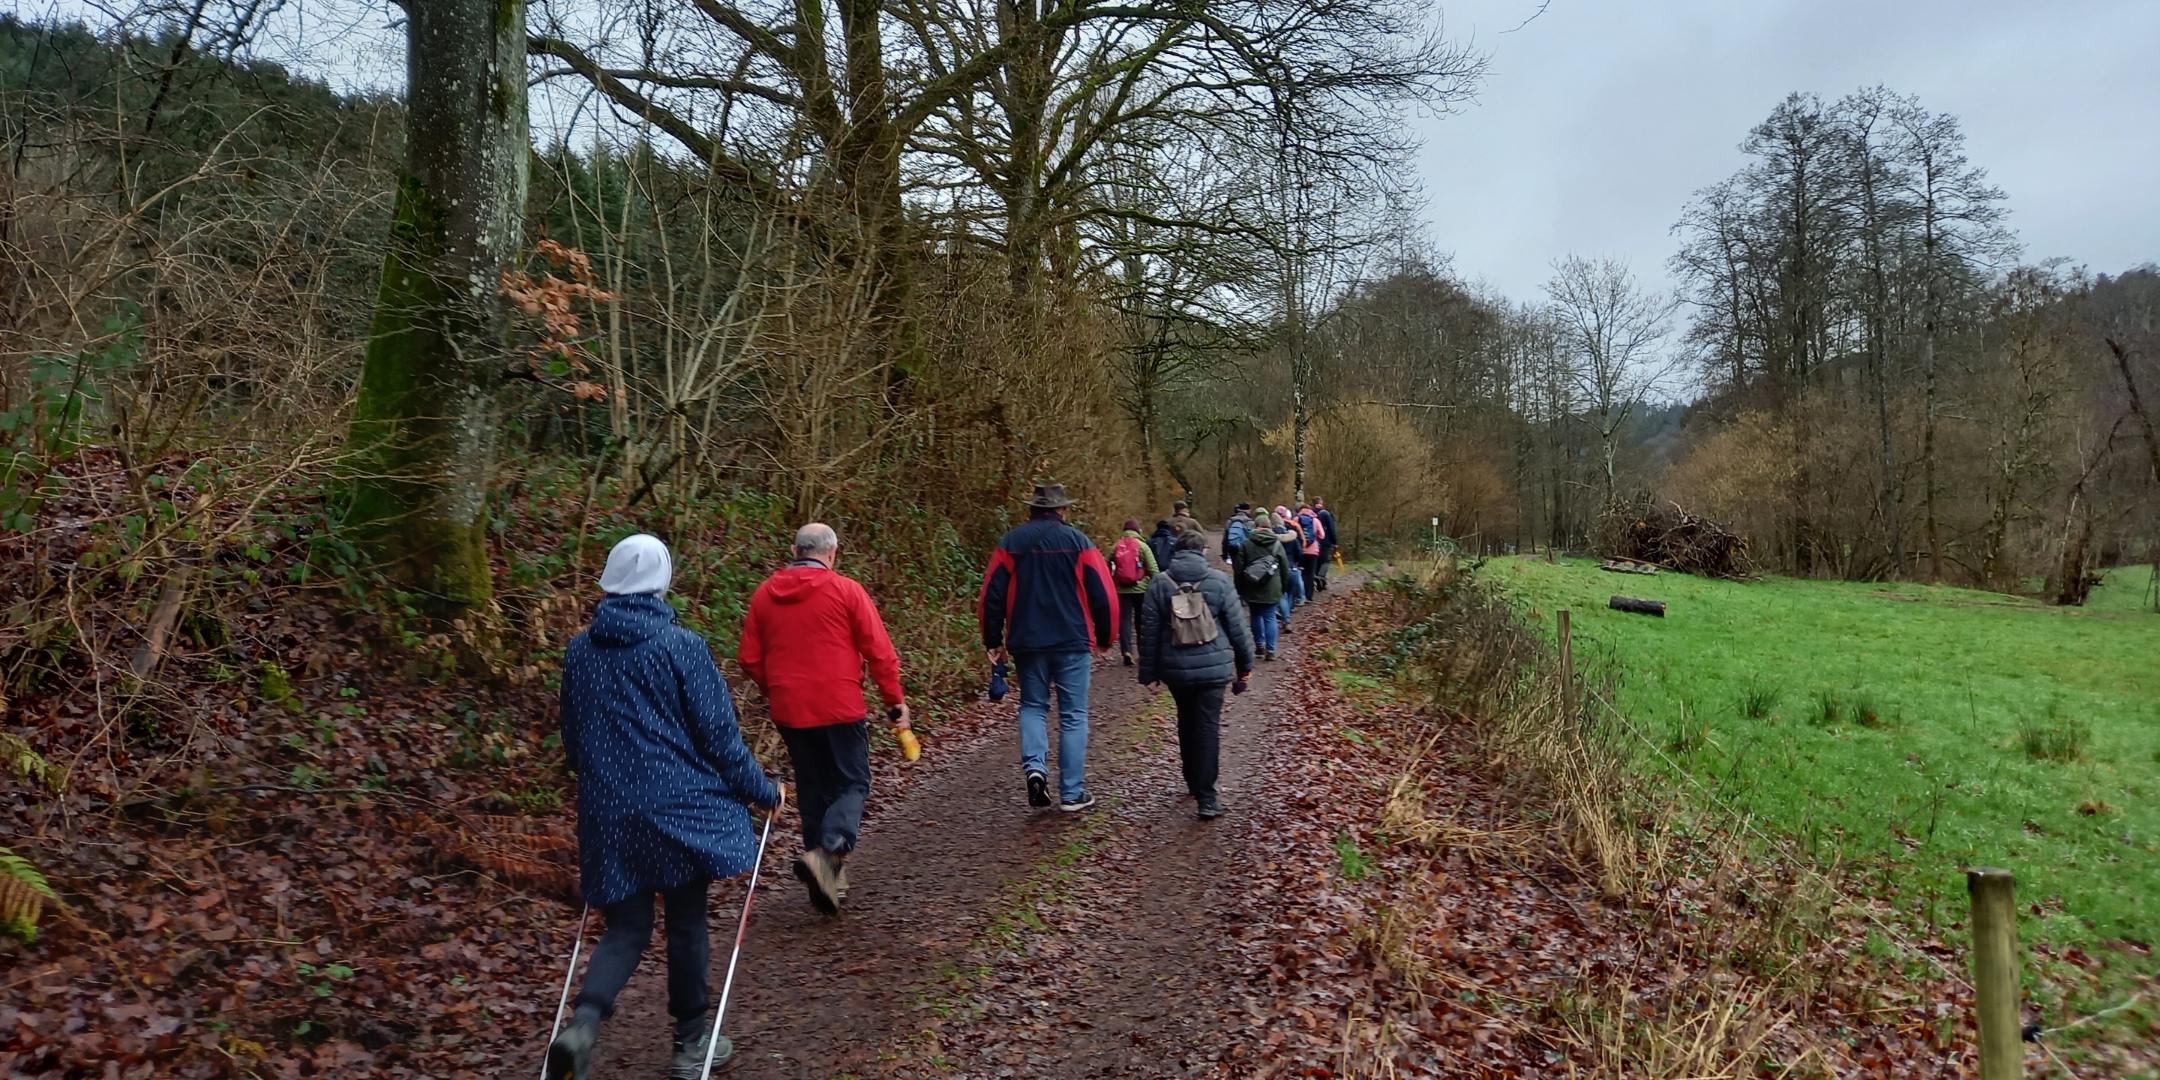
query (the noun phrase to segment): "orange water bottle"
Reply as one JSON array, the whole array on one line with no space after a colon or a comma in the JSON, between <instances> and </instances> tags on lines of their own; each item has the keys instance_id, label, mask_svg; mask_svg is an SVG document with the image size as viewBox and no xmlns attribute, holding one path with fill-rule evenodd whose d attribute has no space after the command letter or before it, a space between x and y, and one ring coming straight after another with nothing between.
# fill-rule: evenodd
<instances>
[{"instance_id":1,"label":"orange water bottle","mask_svg":"<svg viewBox=\"0 0 2160 1080\"><path fill-rule=\"evenodd\" d=\"M911 728L901 728L896 733L896 738L904 759L909 762L915 761L920 757L921 749L920 743ZM897 721L900 715L898 708L889 710L889 718Z\"/></svg>"}]
</instances>

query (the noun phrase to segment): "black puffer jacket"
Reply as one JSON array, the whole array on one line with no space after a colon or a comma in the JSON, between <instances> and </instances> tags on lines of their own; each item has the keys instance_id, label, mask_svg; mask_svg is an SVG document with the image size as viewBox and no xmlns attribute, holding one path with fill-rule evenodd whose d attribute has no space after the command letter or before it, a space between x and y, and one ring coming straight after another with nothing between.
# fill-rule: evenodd
<instances>
[{"instance_id":1,"label":"black puffer jacket","mask_svg":"<svg viewBox=\"0 0 2160 1080\"><path fill-rule=\"evenodd\" d=\"M1158 682L1181 686L1223 685L1232 681L1237 672L1253 670L1254 650L1248 614L1227 574L1211 567L1203 551L1181 550L1173 558L1166 572L1156 577L1145 594L1139 618L1138 680L1143 684ZM1182 585L1198 583L1220 630L1215 640L1202 645L1181 647L1174 643L1171 606Z\"/></svg>"}]
</instances>

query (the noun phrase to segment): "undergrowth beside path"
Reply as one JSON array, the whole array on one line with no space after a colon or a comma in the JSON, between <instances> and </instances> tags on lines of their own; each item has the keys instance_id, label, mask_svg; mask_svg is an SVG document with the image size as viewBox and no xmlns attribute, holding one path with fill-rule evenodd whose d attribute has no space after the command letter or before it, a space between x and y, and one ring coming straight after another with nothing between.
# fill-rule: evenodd
<instances>
[{"instance_id":1,"label":"undergrowth beside path","mask_svg":"<svg viewBox=\"0 0 2160 1080\"><path fill-rule=\"evenodd\" d=\"M1428 586L1404 583L1360 597L1342 615L1343 639L1299 684L1293 754L1324 764L1326 815L1302 827L1297 858L1278 865L1263 887L1283 894L1282 909L1316 912L1306 923L1266 928L1265 937L1320 941L1323 960L1284 964L1274 988L1319 999L1292 1015L1312 1045L1335 1047L1324 1066L1339 1076L1531 1076L1960 1075L1969 1006L1957 984L1879 963L1865 951L1866 921L1796 893L1790 868L1741 860L1721 835L1643 813L1659 804L1656 792L1563 791L1596 767L1551 707L1549 672L1488 595L1445 577ZM1305 984L1296 972L1312 963L1347 964L1359 977ZM1587 817L1619 813L1607 835L1587 835ZM1506 716L1479 711L1507 703ZM1619 850L1629 865L1605 864Z\"/></svg>"}]
</instances>

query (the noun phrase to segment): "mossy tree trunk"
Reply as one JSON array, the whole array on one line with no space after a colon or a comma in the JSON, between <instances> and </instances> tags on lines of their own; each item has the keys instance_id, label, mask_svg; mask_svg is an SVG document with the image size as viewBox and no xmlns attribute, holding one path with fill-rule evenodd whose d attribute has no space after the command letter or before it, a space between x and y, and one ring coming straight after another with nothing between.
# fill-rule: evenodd
<instances>
[{"instance_id":1,"label":"mossy tree trunk","mask_svg":"<svg viewBox=\"0 0 2160 1080\"><path fill-rule=\"evenodd\" d=\"M408 156L396 193L393 222L348 441L358 469L352 516L366 547L397 584L417 594L432 613L446 618L489 604L492 588L485 546L486 508L497 426L493 393L509 363L500 275L517 258L528 175L524 0L428 0L408 4Z\"/></svg>"}]
</instances>

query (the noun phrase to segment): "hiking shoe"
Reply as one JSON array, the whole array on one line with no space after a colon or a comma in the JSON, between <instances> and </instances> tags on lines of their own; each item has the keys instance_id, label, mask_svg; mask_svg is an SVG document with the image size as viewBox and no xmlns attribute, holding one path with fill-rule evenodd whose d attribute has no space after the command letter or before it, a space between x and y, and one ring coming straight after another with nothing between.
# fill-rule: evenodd
<instances>
[{"instance_id":1,"label":"hiking shoe","mask_svg":"<svg viewBox=\"0 0 2160 1080\"><path fill-rule=\"evenodd\" d=\"M1224 810L1218 801L1211 799L1200 801L1197 812L1198 817L1204 820L1210 820L1222 816Z\"/></svg>"},{"instance_id":2,"label":"hiking shoe","mask_svg":"<svg viewBox=\"0 0 2160 1080\"><path fill-rule=\"evenodd\" d=\"M708 1042L712 1043L712 1064L716 1070L732 1057L732 1041L724 1035L715 1040L710 1031L706 1030L689 1039L677 1041L668 1076L670 1080L701 1080L704 1069Z\"/></svg>"},{"instance_id":3,"label":"hiking shoe","mask_svg":"<svg viewBox=\"0 0 2160 1080\"><path fill-rule=\"evenodd\" d=\"M1275 661L1277 657L1276 649L1268 647L1265 651L1264 659L1268 661Z\"/></svg>"},{"instance_id":4,"label":"hiking shoe","mask_svg":"<svg viewBox=\"0 0 2160 1080\"><path fill-rule=\"evenodd\" d=\"M1126 653L1121 656L1123 666L1130 667L1135 666L1135 660L1132 654Z\"/></svg>"},{"instance_id":5,"label":"hiking shoe","mask_svg":"<svg viewBox=\"0 0 2160 1080\"><path fill-rule=\"evenodd\" d=\"M1042 771L1031 770L1026 773L1026 781L1029 806L1043 808L1052 805L1052 800L1047 787L1047 775Z\"/></svg>"},{"instance_id":6,"label":"hiking shoe","mask_svg":"<svg viewBox=\"0 0 2160 1080\"><path fill-rule=\"evenodd\" d=\"M849 889L845 863L841 860L836 860L833 874L834 886L834 899L843 905L846 901Z\"/></svg>"},{"instance_id":7,"label":"hiking shoe","mask_svg":"<svg viewBox=\"0 0 2160 1080\"><path fill-rule=\"evenodd\" d=\"M1064 800L1059 805L1060 811L1070 813L1085 811L1096 804L1096 798L1091 794L1084 791L1077 798Z\"/></svg>"},{"instance_id":8,"label":"hiking shoe","mask_svg":"<svg viewBox=\"0 0 2160 1080\"><path fill-rule=\"evenodd\" d=\"M811 903L822 913L832 915L838 913L838 901L835 895L836 884L831 857L821 849L812 849L797 857L793 866L795 876L806 885Z\"/></svg>"},{"instance_id":9,"label":"hiking shoe","mask_svg":"<svg viewBox=\"0 0 2160 1080\"><path fill-rule=\"evenodd\" d=\"M592 1053L597 1040L597 1026L586 1022L572 1021L555 1036L547 1051L544 1073L546 1080L585 1080L589 1076Z\"/></svg>"}]
</instances>

